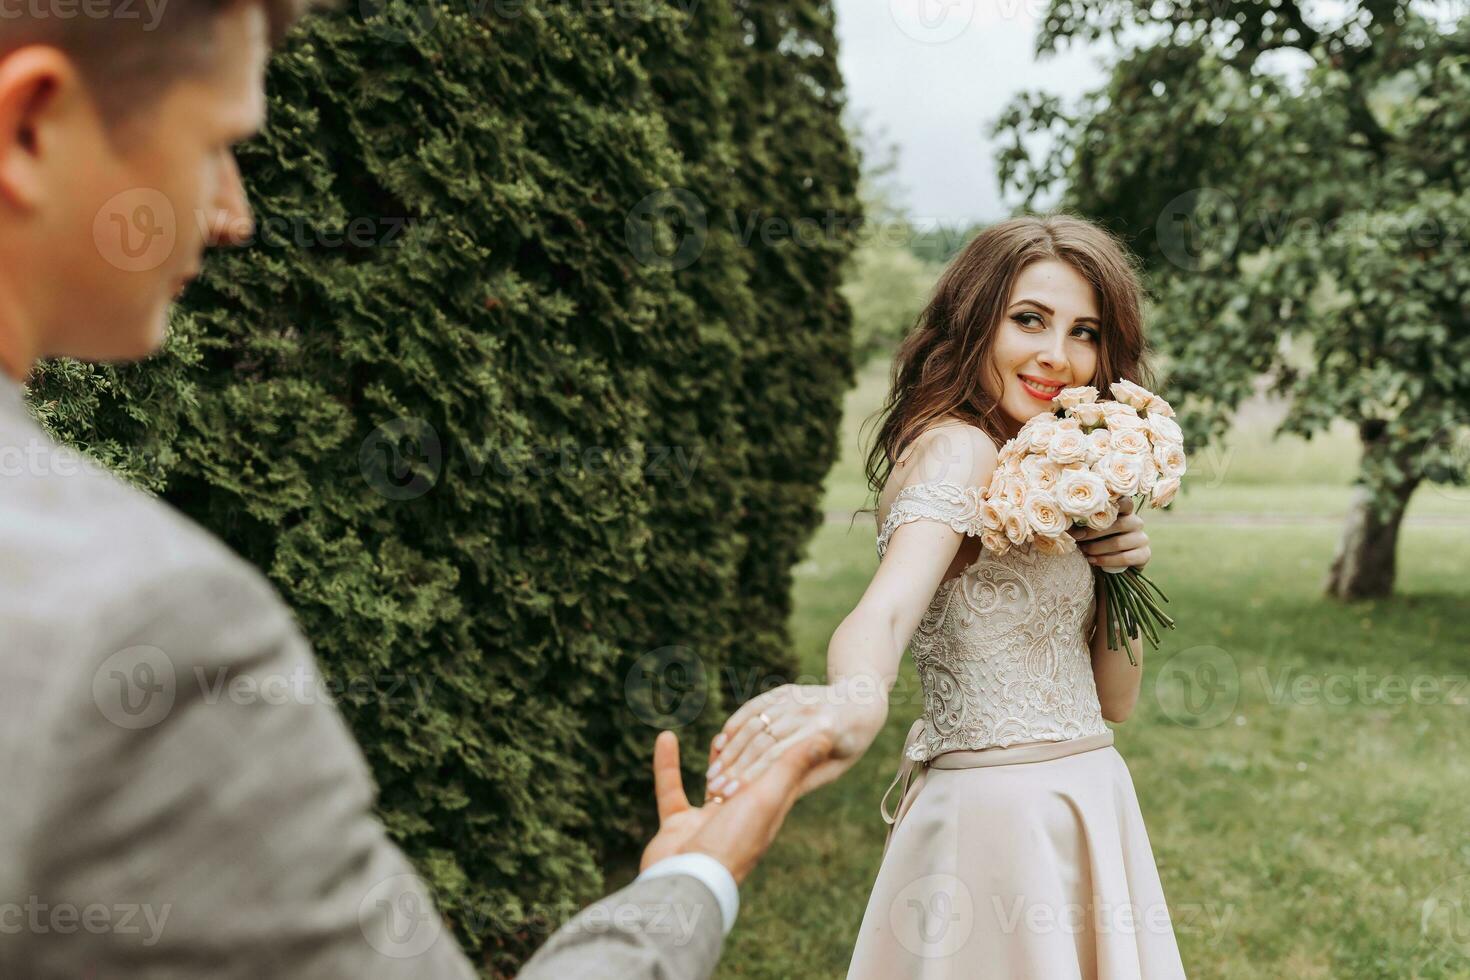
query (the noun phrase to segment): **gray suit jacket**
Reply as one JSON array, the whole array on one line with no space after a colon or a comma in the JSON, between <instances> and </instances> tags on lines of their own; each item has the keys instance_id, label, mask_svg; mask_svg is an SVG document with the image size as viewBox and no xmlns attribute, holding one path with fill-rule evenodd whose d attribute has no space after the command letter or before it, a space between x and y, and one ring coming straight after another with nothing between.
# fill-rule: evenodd
<instances>
[{"instance_id":1,"label":"gray suit jacket","mask_svg":"<svg viewBox=\"0 0 1470 980\"><path fill-rule=\"evenodd\" d=\"M266 579L196 524L54 443L29 417L15 383L0 376L0 977L315 978L467 978L475 975L408 862L372 813L374 789L369 768L338 711L322 692L313 653ZM640 881L584 911L552 937L522 977L707 977L718 959L723 937L717 900L696 878L681 876Z\"/></svg>"}]
</instances>

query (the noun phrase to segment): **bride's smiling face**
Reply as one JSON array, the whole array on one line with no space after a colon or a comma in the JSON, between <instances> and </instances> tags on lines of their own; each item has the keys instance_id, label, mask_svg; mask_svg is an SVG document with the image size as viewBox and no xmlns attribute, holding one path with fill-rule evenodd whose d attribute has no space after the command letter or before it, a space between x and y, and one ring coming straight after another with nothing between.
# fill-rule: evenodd
<instances>
[{"instance_id":1,"label":"bride's smiling face","mask_svg":"<svg viewBox=\"0 0 1470 980\"><path fill-rule=\"evenodd\" d=\"M995 378L987 376L983 381L986 392L997 400L1011 427L1012 436L1032 416L1055 407L1050 400L1061 388L1088 385L1098 364L1100 325L1093 288L1070 264L1048 258L1032 263L1019 274L997 330L991 354L991 364L1003 385L997 392Z\"/></svg>"}]
</instances>

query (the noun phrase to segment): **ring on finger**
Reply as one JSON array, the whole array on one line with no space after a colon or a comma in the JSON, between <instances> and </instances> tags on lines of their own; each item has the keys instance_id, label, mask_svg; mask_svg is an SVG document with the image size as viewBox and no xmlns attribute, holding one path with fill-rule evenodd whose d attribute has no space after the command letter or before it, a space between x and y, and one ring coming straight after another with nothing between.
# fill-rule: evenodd
<instances>
[{"instance_id":1,"label":"ring on finger","mask_svg":"<svg viewBox=\"0 0 1470 980\"><path fill-rule=\"evenodd\" d=\"M762 722L764 730L768 733L770 732L772 725L772 720L766 712L762 711L758 716L759 720Z\"/></svg>"}]
</instances>

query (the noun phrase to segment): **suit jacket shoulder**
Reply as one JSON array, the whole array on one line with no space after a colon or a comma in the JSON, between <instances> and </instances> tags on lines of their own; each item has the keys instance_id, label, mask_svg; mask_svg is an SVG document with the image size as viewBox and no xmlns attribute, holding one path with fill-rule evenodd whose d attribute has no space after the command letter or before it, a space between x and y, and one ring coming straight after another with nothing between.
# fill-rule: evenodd
<instances>
[{"instance_id":1,"label":"suit jacket shoulder","mask_svg":"<svg viewBox=\"0 0 1470 980\"><path fill-rule=\"evenodd\" d=\"M373 814L374 786L366 761L321 681L310 647L265 577L184 516L58 446L33 422L0 411L0 699L0 900L32 907L45 923L61 911L77 927L30 929L0 945L0 976L55 977L126 974L161 978L342 976L468 978L474 974L433 907L429 891Z\"/></svg>"}]
</instances>

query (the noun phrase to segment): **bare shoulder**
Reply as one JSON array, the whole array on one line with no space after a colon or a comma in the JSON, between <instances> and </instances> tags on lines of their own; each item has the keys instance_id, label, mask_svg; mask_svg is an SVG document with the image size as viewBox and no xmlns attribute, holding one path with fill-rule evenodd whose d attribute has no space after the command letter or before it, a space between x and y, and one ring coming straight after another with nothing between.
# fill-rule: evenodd
<instances>
[{"instance_id":1,"label":"bare shoulder","mask_svg":"<svg viewBox=\"0 0 1470 980\"><path fill-rule=\"evenodd\" d=\"M957 420L951 420L931 426L918 436L894 468L899 487L920 483L949 483L961 486L986 486L998 462L999 449L991 436L979 427Z\"/></svg>"}]
</instances>

